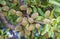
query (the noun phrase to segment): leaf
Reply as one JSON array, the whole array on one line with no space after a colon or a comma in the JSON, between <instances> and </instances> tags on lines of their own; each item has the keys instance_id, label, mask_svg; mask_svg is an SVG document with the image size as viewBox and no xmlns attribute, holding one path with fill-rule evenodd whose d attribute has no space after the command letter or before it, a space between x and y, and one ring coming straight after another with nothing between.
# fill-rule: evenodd
<instances>
[{"instance_id":1,"label":"leaf","mask_svg":"<svg viewBox=\"0 0 60 39\"><path fill-rule=\"evenodd\" d=\"M11 7L11 2L10 4L9 0L6 0L6 4L10 7Z\"/></svg>"},{"instance_id":2,"label":"leaf","mask_svg":"<svg viewBox=\"0 0 60 39\"><path fill-rule=\"evenodd\" d=\"M60 32L60 26L59 24L57 31Z\"/></svg>"},{"instance_id":3,"label":"leaf","mask_svg":"<svg viewBox=\"0 0 60 39\"><path fill-rule=\"evenodd\" d=\"M46 39L46 37L42 36L38 39Z\"/></svg>"},{"instance_id":4,"label":"leaf","mask_svg":"<svg viewBox=\"0 0 60 39\"><path fill-rule=\"evenodd\" d=\"M60 6L60 3L57 2L53 0L49 0L49 3L57 6Z\"/></svg>"},{"instance_id":5,"label":"leaf","mask_svg":"<svg viewBox=\"0 0 60 39\"><path fill-rule=\"evenodd\" d=\"M0 0L0 4L1 4L3 0Z\"/></svg>"},{"instance_id":6,"label":"leaf","mask_svg":"<svg viewBox=\"0 0 60 39\"><path fill-rule=\"evenodd\" d=\"M28 4L28 1L30 0L24 0L24 3L27 4Z\"/></svg>"},{"instance_id":7,"label":"leaf","mask_svg":"<svg viewBox=\"0 0 60 39\"><path fill-rule=\"evenodd\" d=\"M39 16L36 20L41 21L43 18L43 16Z\"/></svg>"},{"instance_id":8,"label":"leaf","mask_svg":"<svg viewBox=\"0 0 60 39\"><path fill-rule=\"evenodd\" d=\"M0 38L0 39L4 39L1 35Z\"/></svg>"},{"instance_id":9,"label":"leaf","mask_svg":"<svg viewBox=\"0 0 60 39\"><path fill-rule=\"evenodd\" d=\"M36 5L36 3L37 5L36 0L33 0L32 3L32 4Z\"/></svg>"},{"instance_id":10,"label":"leaf","mask_svg":"<svg viewBox=\"0 0 60 39\"><path fill-rule=\"evenodd\" d=\"M2 10L1 6L0 8L0 12Z\"/></svg>"},{"instance_id":11,"label":"leaf","mask_svg":"<svg viewBox=\"0 0 60 39\"><path fill-rule=\"evenodd\" d=\"M50 25L48 24L46 24L41 33L41 35L43 35L48 32L49 28Z\"/></svg>"},{"instance_id":12,"label":"leaf","mask_svg":"<svg viewBox=\"0 0 60 39\"><path fill-rule=\"evenodd\" d=\"M35 39L38 39L36 36Z\"/></svg>"},{"instance_id":13,"label":"leaf","mask_svg":"<svg viewBox=\"0 0 60 39\"><path fill-rule=\"evenodd\" d=\"M56 12L60 12L60 7L54 7L54 11Z\"/></svg>"},{"instance_id":14,"label":"leaf","mask_svg":"<svg viewBox=\"0 0 60 39\"><path fill-rule=\"evenodd\" d=\"M15 8L16 7L16 3L13 3L11 6L11 8Z\"/></svg>"},{"instance_id":15,"label":"leaf","mask_svg":"<svg viewBox=\"0 0 60 39\"><path fill-rule=\"evenodd\" d=\"M39 3L41 1L39 0L34 0L37 2L35 3Z\"/></svg>"},{"instance_id":16,"label":"leaf","mask_svg":"<svg viewBox=\"0 0 60 39\"><path fill-rule=\"evenodd\" d=\"M58 26L57 24L57 20L53 20L52 24L54 28L54 30L57 30Z\"/></svg>"},{"instance_id":17,"label":"leaf","mask_svg":"<svg viewBox=\"0 0 60 39\"><path fill-rule=\"evenodd\" d=\"M44 16L44 12L39 8L36 9L38 9L38 13L42 16Z\"/></svg>"},{"instance_id":18,"label":"leaf","mask_svg":"<svg viewBox=\"0 0 60 39\"><path fill-rule=\"evenodd\" d=\"M58 18L57 16L57 21L59 24L60 20L60 16Z\"/></svg>"},{"instance_id":19,"label":"leaf","mask_svg":"<svg viewBox=\"0 0 60 39\"><path fill-rule=\"evenodd\" d=\"M39 0L41 1L41 5L47 6L48 4L48 0Z\"/></svg>"},{"instance_id":20,"label":"leaf","mask_svg":"<svg viewBox=\"0 0 60 39\"><path fill-rule=\"evenodd\" d=\"M37 12L37 8L36 7L31 5L32 9L33 9L33 13L36 13Z\"/></svg>"},{"instance_id":21,"label":"leaf","mask_svg":"<svg viewBox=\"0 0 60 39\"><path fill-rule=\"evenodd\" d=\"M41 34L41 30L39 28L38 32L39 36Z\"/></svg>"},{"instance_id":22,"label":"leaf","mask_svg":"<svg viewBox=\"0 0 60 39\"><path fill-rule=\"evenodd\" d=\"M52 19L54 16L54 10L52 10L49 18Z\"/></svg>"},{"instance_id":23,"label":"leaf","mask_svg":"<svg viewBox=\"0 0 60 39\"><path fill-rule=\"evenodd\" d=\"M57 39L60 39L60 34L58 34Z\"/></svg>"},{"instance_id":24,"label":"leaf","mask_svg":"<svg viewBox=\"0 0 60 39\"><path fill-rule=\"evenodd\" d=\"M49 37L54 37L54 34L53 30L54 28L52 26L48 32Z\"/></svg>"}]
</instances>

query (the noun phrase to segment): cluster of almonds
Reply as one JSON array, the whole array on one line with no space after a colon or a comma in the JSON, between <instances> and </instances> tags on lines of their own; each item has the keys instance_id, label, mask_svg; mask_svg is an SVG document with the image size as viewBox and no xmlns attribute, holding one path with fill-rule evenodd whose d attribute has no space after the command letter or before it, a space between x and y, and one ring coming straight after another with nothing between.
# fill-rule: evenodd
<instances>
[{"instance_id":1,"label":"cluster of almonds","mask_svg":"<svg viewBox=\"0 0 60 39\"><path fill-rule=\"evenodd\" d=\"M19 16L16 21L19 23L20 21L21 23L21 25L20 26L16 26L15 30L18 31L19 31L20 36L21 36L25 35L26 37L30 36L31 31L33 31L35 29L40 29L40 24L35 22L36 20L39 16L40 15L36 12L37 13L32 13L32 12L31 8L26 5L22 5L20 6L21 11L17 11L16 10L16 15ZM25 13L21 12L22 11L27 11ZM23 31L24 31L24 32L23 33Z\"/></svg>"},{"instance_id":2,"label":"cluster of almonds","mask_svg":"<svg viewBox=\"0 0 60 39\"><path fill-rule=\"evenodd\" d=\"M40 29L40 24L39 23L35 23L35 21L38 17L40 15L36 12L37 13L32 13L32 12L31 8L26 5L22 5L18 8L20 8L20 11L18 11L14 9L9 8L6 4L6 1L3 1L4 4L0 4L2 5L1 9L2 7L2 12L5 17L6 15L7 10L8 11L12 14L10 15L17 15L18 17L16 21L17 23L21 22L21 25L17 26L16 26L15 30L20 32L20 35L23 34L21 35L26 34L24 35L29 36L31 31L33 31L36 27L36 29ZM25 14L24 12L25 10ZM24 31L23 32L23 30L24 30ZM25 32L25 33L24 34L24 32Z\"/></svg>"},{"instance_id":3,"label":"cluster of almonds","mask_svg":"<svg viewBox=\"0 0 60 39\"><path fill-rule=\"evenodd\" d=\"M40 29L40 27L41 25L39 24L40 21L36 20L39 17L39 15L37 11L36 13L32 13L32 11L30 7L28 7L27 5L21 5L20 8L21 11L17 11L13 9L9 9L9 7L5 5L5 6L2 7L3 12L2 12L6 16L6 14L5 13L6 11L9 11L13 16L14 14L18 16L17 20L16 20L17 23L21 22L21 25L18 26L17 25L15 29L16 31L19 31L20 36L24 36L24 35L27 37L30 36L31 31L33 31L34 29ZM50 20L49 19L45 19L43 20L45 24L46 23L47 24L47 23L50 23ZM25 11L25 13L23 11ZM47 14L47 11L46 14ZM24 15L27 15L27 16ZM44 16L47 17L47 16ZM27 16L29 16L27 17ZM48 11L49 12L49 11ZM36 21L37 21L37 22Z\"/></svg>"},{"instance_id":4,"label":"cluster of almonds","mask_svg":"<svg viewBox=\"0 0 60 39\"><path fill-rule=\"evenodd\" d=\"M36 20L39 16L38 12L32 13L32 12L31 8L26 5L22 5L18 8L20 8L20 11L14 10L16 9L11 9L7 6L5 1L2 2L5 3L1 5L3 5L2 10L4 12L1 12L5 15L3 16L6 16L6 12L9 11L13 16L14 14L18 16L17 20L16 21L17 23L21 23L21 25L16 26L15 30L18 31L19 31L20 36L24 36L24 34L27 38L30 34L32 30L33 32L34 29L38 29L36 30L40 29L41 24L40 26L39 22L41 21ZM50 16L50 11L48 11L50 10L46 11L45 16L47 18ZM50 23L50 20L48 19L45 19L43 20L45 24ZM49 13L49 14L48 15L48 13ZM37 21L37 22L36 23L36 21Z\"/></svg>"},{"instance_id":5,"label":"cluster of almonds","mask_svg":"<svg viewBox=\"0 0 60 39\"><path fill-rule=\"evenodd\" d=\"M27 5L22 5L22 6L20 6L20 8L22 11L27 11L25 12L25 15L27 15L27 16L24 16L24 13L20 11L16 11L16 15L19 16L17 19L17 20L16 20L18 23L21 22L21 25L16 27L15 29L16 31L21 31L19 32L20 36L22 36L25 35L27 37L30 36L31 33L31 31L36 30L36 29L39 30L40 29L40 27L41 26L39 22L42 22L37 20L38 17L39 17L39 15L38 12L32 13L32 11L30 7L28 7ZM45 12L45 19L42 20L43 23L42 24L44 23L44 24L50 24L51 23L51 20L48 17L50 16L50 11L48 10ZM21 28L24 27L24 28ZM49 14L47 15L47 14ZM29 16L27 17L27 16ZM23 31L25 31L23 32ZM24 29L24 30L23 29ZM34 33L34 32L33 33Z\"/></svg>"}]
</instances>

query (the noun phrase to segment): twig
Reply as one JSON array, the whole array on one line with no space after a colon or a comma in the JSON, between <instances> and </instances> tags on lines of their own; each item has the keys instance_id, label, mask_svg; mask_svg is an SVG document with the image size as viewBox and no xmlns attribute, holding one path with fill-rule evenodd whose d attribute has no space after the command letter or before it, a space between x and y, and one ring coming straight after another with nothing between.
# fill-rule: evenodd
<instances>
[{"instance_id":1,"label":"twig","mask_svg":"<svg viewBox=\"0 0 60 39\"><path fill-rule=\"evenodd\" d=\"M5 25L7 28L14 29L16 27L13 25L9 24L7 20L5 18L2 13L0 13L0 17L2 21Z\"/></svg>"}]
</instances>

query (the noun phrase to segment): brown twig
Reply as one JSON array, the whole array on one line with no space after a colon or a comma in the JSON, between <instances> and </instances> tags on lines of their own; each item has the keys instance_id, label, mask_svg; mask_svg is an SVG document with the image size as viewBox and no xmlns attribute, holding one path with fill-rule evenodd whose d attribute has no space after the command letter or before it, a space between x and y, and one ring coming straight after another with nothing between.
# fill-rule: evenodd
<instances>
[{"instance_id":1,"label":"brown twig","mask_svg":"<svg viewBox=\"0 0 60 39\"><path fill-rule=\"evenodd\" d=\"M6 27L10 29L14 29L16 27L13 25L9 24L7 20L5 18L2 13L0 13L0 17L2 21L5 25Z\"/></svg>"}]
</instances>

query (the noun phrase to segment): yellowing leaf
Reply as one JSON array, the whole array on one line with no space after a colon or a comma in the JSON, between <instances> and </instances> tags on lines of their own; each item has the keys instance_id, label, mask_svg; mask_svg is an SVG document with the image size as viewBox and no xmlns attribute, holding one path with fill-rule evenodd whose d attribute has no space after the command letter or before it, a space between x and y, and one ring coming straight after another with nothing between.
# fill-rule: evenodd
<instances>
[{"instance_id":1,"label":"yellowing leaf","mask_svg":"<svg viewBox=\"0 0 60 39\"><path fill-rule=\"evenodd\" d=\"M49 18L52 19L54 16L54 10L52 10Z\"/></svg>"}]
</instances>

